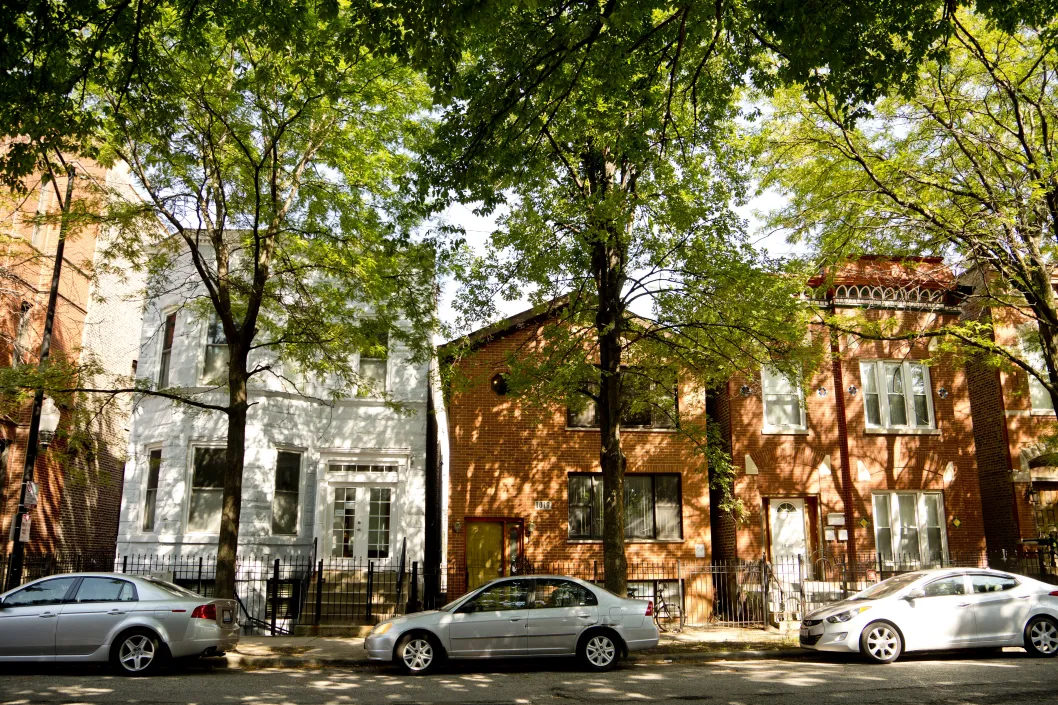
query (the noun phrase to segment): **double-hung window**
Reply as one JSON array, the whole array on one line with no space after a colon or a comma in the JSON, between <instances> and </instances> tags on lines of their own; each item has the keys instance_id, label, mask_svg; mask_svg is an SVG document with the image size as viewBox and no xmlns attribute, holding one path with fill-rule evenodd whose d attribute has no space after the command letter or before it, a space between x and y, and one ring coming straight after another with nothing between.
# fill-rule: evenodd
<instances>
[{"instance_id":1,"label":"double-hung window","mask_svg":"<svg viewBox=\"0 0 1058 705\"><path fill-rule=\"evenodd\" d=\"M220 529L225 465L225 448L195 447L193 458L193 467L187 529L188 533L218 533Z\"/></svg>"},{"instance_id":2,"label":"double-hung window","mask_svg":"<svg viewBox=\"0 0 1058 705\"><path fill-rule=\"evenodd\" d=\"M774 367L766 366L762 368L762 393L764 412L764 430L804 430L806 426L805 410L803 400L803 391L800 384Z\"/></svg>"},{"instance_id":3,"label":"double-hung window","mask_svg":"<svg viewBox=\"0 0 1058 705\"><path fill-rule=\"evenodd\" d=\"M1042 383L1034 376L1028 374L1028 381L1032 413L1041 414L1054 414L1054 407L1050 394ZM1025 350L1026 361L1030 363L1035 370L1040 371L1046 376L1047 369L1042 354L1037 350Z\"/></svg>"},{"instance_id":4,"label":"double-hung window","mask_svg":"<svg viewBox=\"0 0 1058 705\"><path fill-rule=\"evenodd\" d=\"M652 380L634 371L629 371L623 378L621 423L623 427L634 429L670 429L675 428L678 415L678 392L675 380L664 384ZM600 422L597 403L588 397L584 396L567 406L567 428L599 428ZM597 385L593 392L598 392Z\"/></svg>"},{"instance_id":5,"label":"double-hung window","mask_svg":"<svg viewBox=\"0 0 1058 705\"><path fill-rule=\"evenodd\" d=\"M207 332L203 378L204 382L219 384L226 382L228 378L229 350L222 322L215 314L209 324Z\"/></svg>"},{"instance_id":6,"label":"double-hung window","mask_svg":"<svg viewBox=\"0 0 1058 705\"><path fill-rule=\"evenodd\" d=\"M922 363L911 361L881 361L860 362L861 378L867 428L892 429L929 429L935 428L928 366Z\"/></svg>"},{"instance_id":7,"label":"double-hung window","mask_svg":"<svg viewBox=\"0 0 1058 705\"><path fill-rule=\"evenodd\" d=\"M642 539L677 540L682 538L681 501L680 475L676 474L637 474L625 475L625 537L629 539ZM601 474L572 473L568 477L569 519L569 539L601 539L603 531L603 483Z\"/></svg>"},{"instance_id":8,"label":"double-hung window","mask_svg":"<svg viewBox=\"0 0 1058 705\"><path fill-rule=\"evenodd\" d=\"M162 344L160 356L158 383L158 388L165 388L169 386L170 369L171 357L175 334L176 316L176 311L167 315L164 322Z\"/></svg>"},{"instance_id":9,"label":"double-hung window","mask_svg":"<svg viewBox=\"0 0 1058 705\"><path fill-rule=\"evenodd\" d=\"M879 562L883 565L907 566L936 565L945 561L947 554L943 500L940 492L881 492L873 495L874 520L876 544Z\"/></svg>"},{"instance_id":10,"label":"double-hung window","mask_svg":"<svg viewBox=\"0 0 1058 705\"><path fill-rule=\"evenodd\" d=\"M384 331L379 331L361 348L359 358L359 368L358 372L361 382L358 386L358 396L382 396L387 389L388 351L388 333Z\"/></svg>"},{"instance_id":11,"label":"double-hung window","mask_svg":"<svg viewBox=\"0 0 1058 705\"><path fill-rule=\"evenodd\" d=\"M292 535L297 533L301 456L299 452L279 451L277 457L274 492L272 508L272 533L278 535Z\"/></svg>"},{"instance_id":12,"label":"double-hung window","mask_svg":"<svg viewBox=\"0 0 1058 705\"><path fill-rule=\"evenodd\" d=\"M154 531L156 520L157 499L162 453L161 449L151 449L148 456L148 465L147 480L145 488L142 527L142 531Z\"/></svg>"}]
</instances>

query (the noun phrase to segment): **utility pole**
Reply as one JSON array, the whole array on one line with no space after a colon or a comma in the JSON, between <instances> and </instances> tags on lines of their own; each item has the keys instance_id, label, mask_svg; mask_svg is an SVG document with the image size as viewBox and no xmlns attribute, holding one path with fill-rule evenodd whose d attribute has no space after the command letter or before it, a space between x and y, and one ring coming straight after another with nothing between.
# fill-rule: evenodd
<instances>
[{"instance_id":1,"label":"utility pole","mask_svg":"<svg viewBox=\"0 0 1058 705\"><path fill-rule=\"evenodd\" d=\"M15 518L15 540L10 559L5 590L13 589L21 584L23 571L24 545L18 535L28 511L25 505L28 485L33 481L40 428L41 413L44 399L44 390L38 387L35 393L25 455L24 467L19 500ZM67 177L66 198L61 204L61 216L60 227L54 262L38 365L38 370L43 368L49 356L52 333L56 309L65 242L69 224L70 204L72 199L75 177L75 166L68 163L66 170Z\"/></svg>"}]
</instances>

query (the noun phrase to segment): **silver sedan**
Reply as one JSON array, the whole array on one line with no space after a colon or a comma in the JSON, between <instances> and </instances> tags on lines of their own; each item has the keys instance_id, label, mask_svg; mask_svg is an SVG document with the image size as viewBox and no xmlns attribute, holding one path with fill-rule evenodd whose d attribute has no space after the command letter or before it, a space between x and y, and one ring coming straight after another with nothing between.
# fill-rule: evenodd
<instances>
[{"instance_id":1,"label":"silver sedan","mask_svg":"<svg viewBox=\"0 0 1058 705\"><path fill-rule=\"evenodd\" d=\"M825 651L858 652L872 662L887 663L894 661L905 651L1020 646L1035 656L1053 657L1058 655L1058 587L1029 578L988 569L940 569L913 572L889 578L843 601L807 615L801 624L800 643L802 647Z\"/></svg>"},{"instance_id":2,"label":"silver sedan","mask_svg":"<svg viewBox=\"0 0 1058 705\"><path fill-rule=\"evenodd\" d=\"M208 599L172 584L148 577L108 573L81 573L55 576L34 581L0 596L0 661L39 661L110 662L120 674L145 675L154 671L166 657L186 657L219 654L236 646L239 636L236 601Z\"/></svg>"},{"instance_id":3,"label":"silver sedan","mask_svg":"<svg viewBox=\"0 0 1058 705\"><path fill-rule=\"evenodd\" d=\"M503 578L491 582L435 611L421 612L385 621L376 626L364 643L371 660L394 661L407 673L424 674L434 670L443 659L468 659L539 656L576 656L589 670L602 671L612 669L624 653L656 647L659 637L652 615L652 602L619 597L592 584L569 577L540 575Z\"/></svg>"}]
</instances>

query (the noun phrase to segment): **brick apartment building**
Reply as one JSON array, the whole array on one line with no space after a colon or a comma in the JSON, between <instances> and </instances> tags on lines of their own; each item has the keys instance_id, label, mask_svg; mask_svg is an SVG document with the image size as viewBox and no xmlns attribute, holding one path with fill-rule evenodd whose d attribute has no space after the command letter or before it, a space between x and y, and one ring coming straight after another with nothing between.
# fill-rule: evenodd
<instances>
[{"instance_id":1,"label":"brick apartment building","mask_svg":"<svg viewBox=\"0 0 1058 705\"><path fill-rule=\"evenodd\" d=\"M622 427L629 480L642 485L653 521L630 523L647 530L627 542L631 586L637 565L684 561L684 568L711 559L767 559L778 564L800 563L810 578L814 565L871 561L857 574L866 578L887 566L984 560L985 543L967 377L961 366L921 363L930 356L925 343L878 342L836 335L819 326L812 332L830 353L826 362L802 385L766 370L750 378L735 378L711 393L680 387L680 412L708 413L710 423L720 423L740 473L734 490L749 512L741 525L717 510L711 517L707 474L686 440L666 427ZM449 595L457 595L493 576L506 574L519 558L537 565L565 561L564 567L590 579L589 566L602 565L594 484L599 472L599 436L577 415L558 405L541 409L506 396L502 380L507 352L532 343L542 327L544 314L529 311L470 335L471 351L456 362L454 376L466 379L451 388L448 403L450 458L448 535ZM839 315L897 318L901 331L921 330L959 319L951 274L939 260L925 259L902 265L878 258L865 258L813 282L821 307ZM675 575L656 576L691 595L695 582L685 571L677 584Z\"/></svg>"},{"instance_id":2,"label":"brick apartment building","mask_svg":"<svg viewBox=\"0 0 1058 705\"><path fill-rule=\"evenodd\" d=\"M1010 555L1019 553L1042 538L1053 539L1058 533L1058 469L1040 441L1040 437L1054 432L1056 416L1049 394L1037 380L1021 370L1001 371L974 358L967 366L979 470L981 478L984 519L989 550ZM1019 348L1024 330L1036 324L1012 308L978 306L972 299L964 309L964 318L991 321L993 340L1010 350ZM978 292L984 281L980 271L972 270L960 278L965 288ZM1033 365L1038 369L1044 369L1043 359L1037 355Z\"/></svg>"},{"instance_id":3,"label":"brick apartment building","mask_svg":"<svg viewBox=\"0 0 1058 705\"><path fill-rule=\"evenodd\" d=\"M985 540L967 376L963 367L944 362L927 365L929 339L911 342L873 341L817 326L811 333L820 338L828 357L803 385L764 369L759 376L732 379L710 405L710 411L724 427L734 462L745 471L737 480L736 494L745 502L749 516L740 527L719 516L712 550L717 557L767 558L781 570L792 571L797 564L807 577L841 563L857 566L861 574L884 573L887 567L984 560ZM960 315L951 275L940 259L922 259L901 264L880 258L866 257L811 282L822 310L837 316L897 320L895 334L924 330L957 321Z\"/></svg>"},{"instance_id":4,"label":"brick apartment building","mask_svg":"<svg viewBox=\"0 0 1058 705\"><path fill-rule=\"evenodd\" d=\"M509 573L519 561L589 577L602 576L601 505L599 438L591 413L572 413L560 404L545 408L520 402L507 394L500 374L506 371L506 353L537 341L547 314L528 311L471 335L472 351L456 362L454 375L464 382L451 385L447 404L449 436L449 496L447 526L448 594L453 597L492 578ZM641 418L621 429L626 457L627 551L628 565L708 556L710 542L709 483L700 459L694 456L690 444L659 419ZM703 414L705 405L695 407L693 390L680 388L681 412Z\"/></svg>"},{"instance_id":5,"label":"brick apartment building","mask_svg":"<svg viewBox=\"0 0 1058 705\"><path fill-rule=\"evenodd\" d=\"M74 457L64 451L63 432L70 427L70 409L62 409L58 436L52 447L38 454L35 479L40 488L40 504L31 513L30 552L70 555L113 551L118 523L127 434L128 400L118 400L92 419L88 432L99 441L95 453ZM69 233L66 243L51 348L52 359L63 357L76 363L92 360L101 366L104 376L131 375L135 365L140 321L140 307L130 298L143 287L143 279L131 271L122 277L103 274L92 278L107 231L94 224ZM58 222L33 222L37 213L56 215L60 208L52 186L34 178L27 183L28 195L17 196L9 192L0 195L0 222L3 233L0 260L0 365L35 365L38 358L59 230ZM0 419L0 555L10 552L15 512L19 497L30 415L29 403L16 414ZM134 197L129 187L126 169L106 169L82 159L78 164L73 199L82 202L98 191L92 186L105 185ZM59 178L59 192L65 194L66 177Z\"/></svg>"}]
</instances>

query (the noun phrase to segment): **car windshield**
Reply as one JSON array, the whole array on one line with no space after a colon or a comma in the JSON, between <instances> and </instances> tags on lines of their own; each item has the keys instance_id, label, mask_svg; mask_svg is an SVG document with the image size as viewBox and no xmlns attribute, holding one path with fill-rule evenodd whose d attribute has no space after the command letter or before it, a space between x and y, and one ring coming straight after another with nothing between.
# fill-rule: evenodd
<instances>
[{"instance_id":1,"label":"car windshield","mask_svg":"<svg viewBox=\"0 0 1058 705\"><path fill-rule=\"evenodd\" d=\"M848 598L850 601L883 599L892 595L901 590L925 575L924 573L917 572L900 575L887 579Z\"/></svg>"},{"instance_id":2,"label":"car windshield","mask_svg":"<svg viewBox=\"0 0 1058 705\"><path fill-rule=\"evenodd\" d=\"M143 578L153 586L174 596L183 599L200 599L201 596L191 591L171 583L153 578Z\"/></svg>"}]
</instances>

